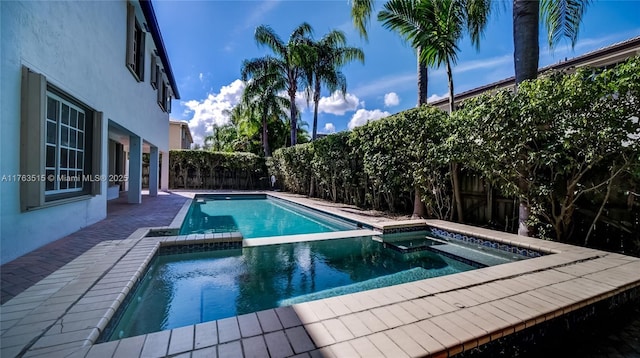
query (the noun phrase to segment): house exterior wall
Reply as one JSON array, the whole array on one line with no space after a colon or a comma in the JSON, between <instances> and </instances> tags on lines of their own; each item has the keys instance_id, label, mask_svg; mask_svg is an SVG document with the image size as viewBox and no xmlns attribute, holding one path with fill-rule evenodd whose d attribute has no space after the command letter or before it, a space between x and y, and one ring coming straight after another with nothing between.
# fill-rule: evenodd
<instances>
[{"instance_id":1,"label":"house exterior wall","mask_svg":"<svg viewBox=\"0 0 640 358\"><path fill-rule=\"evenodd\" d=\"M0 1L1 64L0 147L0 177L20 174L21 68L25 66L45 76L48 82L94 110L103 112L101 149L100 174L108 175L108 122L113 121L163 152L168 152L169 114L162 111L157 102L156 92L150 85L150 54L155 46L150 34L146 34L146 48L144 82L138 82L126 66L127 1L16 2ZM96 222L106 217L107 180L102 182L99 195L68 203L21 212L20 199L20 183L6 178L0 185L0 226L1 252L0 263L5 263L21 255ZM136 10L141 14L138 4Z\"/></svg>"},{"instance_id":2,"label":"house exterior wall","mask_svg":"<svg viewBox=\"0 0 640 358\"><path fill-rule=\"evenodd\" d=\"M191 149L192 139L191 134L187 122L177 122L171 121L169 131L169 149Z\"/></svg>"},{"instance_id":3,"label":"house exterior wall","mask_svg":"<svg viewBox=\"0 0 640 358\"><path fill-rule=\"evenodd\" d=\"M182 129L180 124L171 123L169 127L169 148L172 149L182 149Z\"/></svg>"}]
</instances>

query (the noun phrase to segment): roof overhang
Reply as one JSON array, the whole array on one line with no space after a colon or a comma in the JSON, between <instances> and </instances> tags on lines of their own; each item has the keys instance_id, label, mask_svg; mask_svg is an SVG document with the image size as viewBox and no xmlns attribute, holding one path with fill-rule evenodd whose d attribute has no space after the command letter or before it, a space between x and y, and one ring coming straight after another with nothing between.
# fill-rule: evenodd
<instances>
[{"instance_id":1,"label":"roof overhang","mask_svg":"<svg viewBox=\"0 0 640 358\"><path fill-rule=\"evenodd\" d=\"M152 4L150 0L138 0L145 18L147 20L147 24L157 49L158 55L161 60L165 70L165 72L172 88L175 99L180 99L178 89L164 44L162 36L160 31Z\"/></svg>"}]
</instances>

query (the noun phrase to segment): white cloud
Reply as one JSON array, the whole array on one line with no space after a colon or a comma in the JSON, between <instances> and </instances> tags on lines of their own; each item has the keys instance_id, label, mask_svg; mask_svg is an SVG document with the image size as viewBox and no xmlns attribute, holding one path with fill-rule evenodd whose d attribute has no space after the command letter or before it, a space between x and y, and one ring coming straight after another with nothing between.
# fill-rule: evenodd
<instances>
[{"instance_id":1,"label":"white cloud","mask_svg":"<svg viewBox=\"0 0 640 358\"><path fill-rule=\"evenodd\" d=\"M353 93L357 93L361 97L365 97L371 95L378 95L382 92L388 90L389 88L406 89L416 86L416 72L408 73L383 77L369 83L360 86L353 90Z\"/></svg>"},{"instance_id":2,"label":"white cloud","mask_svg":"<svg viewBox=\"0 0 640 358\"><path fill-rule=\"evenodd\" d=\"M212 132L214 125L220 126L229 123L229 117L225 112L230 110L239 103L245 87L244 83L238 79L228 85L221 88L218 94L213 93L209 93L206 99L200 100L191 100L181 103L187 108L186 113L193 113L192 117L188 119L194 142L202 144L204 137Z\"/></svg>"},{"instance_id":3,"label":"white cloud","mask_svg":"<svg viewBox=\"0 0 640 358\"><path fill-rule=\"evenodd\" d=\"M318 112L328 113L336 115L343 115L347 112L354 111L360 105L360 101L358 97L348 92L344 97L341 91L335 91L331 96L327 97L321 97L318 106Z\"/></svg>"},{"instance_id":4,"label":"white cloud","mask_svg":"<svg viewBox=\"0 0 640 358\"><path fill-rule=\"evenodd\" d=\"M348 124L348 128L351 129L365 124L370 121L376 120L390 115L390 113L386 111L381 111L378 109L372 110L360 109L356 111L356 112L351 119Z\"/></svg>"},{"instance_id":5,"label":"white cloud","mask_svg":"<svg viewBox=\"0 0 640 358\"><path fill-rule=\"evenodd\" d=\"M279 5L282 2L279 0L272 1L267 1L258 3L252 7L252 11L245 17L244 25L244 29L256 27L262 23L265 16Z\"/></svg>"},{"instance_id":6,"label":"white cloud","mask_svg":"<svg viewBox=\"0 0 640 358\"><path fill-rule=\"evenodd\" d=\"M433 94L427 98L427 103L430 103L438 101L449 97L448 96L447 94L441 95Z\"/></svg>"},{"instance_id":7,"label":"white cloud","mask_svg":"<svg viewBox=\"0 0 640 358\"><path fill-rule=\"evenodd\" d=\"M297 107L300 112L300 113L304 113L307 109L312 108L313 104L313 103L311 99L307 100L307 96L305 91L297 91L296 94L296 100L295 100ZM280 95L286 98L290 98L286 92L281 93Z\"/></svg>"},{"instance_id":8,"label":"white cloud","mask_svg":"<svg viewBox=\"0 0 640 358\"><path fill-rule=\"evenodd\" d=\"M335 133L336 129L334 124L332 123L326 123L324 127L324 132L327 133Z\"/></svg>"},{"instance_id":9,"label":"white cloud","mask_svg":"<svg viewBox=\"0 0 640 358\"><path fill-rule=\"evenodd\" d=\"M400 102L400 99L396 92L391 92L384 95L384 103L385 107L397 106Z\"/></svg>"},{"instance_id":10,"label":"white cloud","mask_svg":"<svg viewBox=\"0 0 640 358\"><path fill-rule=\"evenodd\" d=\"M491 69L503 67L513 63L513 55L509 54L506 55L478 60L467 61L460 63L453 68L453 73L458 74L470 71L478 70L483 69ZM443 75L445 70L442 67Z\"/></svg>"},{"instance_id":11,"label":"white cloud","mask_svg":"<svg viewBox=\"0 0 640 358\"><path fill-rule=\"evenodd\" d=\"M203 80L203 73L202 72L198 74L200 75L198 76L200 81L202 82Z\"/></svg>"}]
</instances>

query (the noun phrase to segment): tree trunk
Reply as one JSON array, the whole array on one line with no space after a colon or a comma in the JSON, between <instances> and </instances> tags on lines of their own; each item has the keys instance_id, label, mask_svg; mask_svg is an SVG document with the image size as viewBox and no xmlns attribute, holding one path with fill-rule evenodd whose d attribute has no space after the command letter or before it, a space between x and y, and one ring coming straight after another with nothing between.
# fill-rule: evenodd
<instances>
[{"instance_id":1,"label":"tree trunk","mask_svg":"<svg viewBox=\"0 0 640 358\"><path fill-rule=\"evenodd\" d=\"M291 75L289 77L289 88L288 93L290 100L290 116L291 116L290 120L291 126L290 130L291 146L297 145L297 109L295 101L297 86L295 82L297 79Z\"/></svg>"},{"instance_id":2,"label":"tree trunk","mask_svg":"<svg viewBox=\"0 0 640 358\"><path fill-rule=\"evenodd\" d=\"M426 217L426 209L424 204L421 199L422 193L421 195L421 191L417 185L414 188L414 202L413 213L411 217L413 219L421 219Z\"/></svg>"},{"instance_id":3,"label":"tree trunk","mask_svg":"<svg viewBox=\"0 0 640 358\"><path fill-rule=\"evenodd\" d=\"M315 141L317 137L318 111L318 106L320 98L320 85L319 78L316 78L316 80L314 92L314 115L313 122L312 137L312 141Z\"/></svg>"},{"instance_id":4,"label":"tree trunk","mask_svg":"<svg viewBox=\"0 0 640 358\"><path fill-rule=\"evenodd\" d=\"M529 218L530 210L530 205L524 195L519 198L519 213L518 224L519 222L518 231L518 235L525 236L531 236L531 229L533 229L528 226L527 222ZM522 177L519 181L519 185L521 194L527 192L528 188L528 184Z\"/></svg>"},{"instance_id":5,"label":"tree trunk","mask_svg":"<svg viewBox=\"0 0 640 358\"><path fill-rule=\"evenodd\" d=\"M516 86L524 80L534 79L537 77L539 56L539 45L538 41L539 31L539 0L514 0L513 5L513 28L514 50L514 65ZM518 234L524 236L530 236L532 230L527 225L530 212L530 206L528 200L521 196L519 199L519 223ZM524 179L520 179L519 186L522 193L526 193L528 189L528 184Z\"/></svg>"},{"instance_id":6,"label":"tree trunk","mask_svg":"<svg viewBox=\"0 0 640 358\"><path fill-rule=\"evenodd\" d=\"M514 0L513 5L513 27L514 49L514 60L516 85L525 80L537 78L539 55L539 45L538 41L539 31L539 0Z\"/></svg>"},{"instance_id":7,"label":"tree trunk","mask_svg":"<svg viewBox=\"0 0 640 358\"><path fill-rule=\"evenodd\" d=\"M427 66L420 62L420 55L421 51L419 47L417 50L417 82L418 88L417 105L418 107L424 104L427 104L428 96L427 98L428 90L428 71Z\"/></svg>"},{"instance_id":8,"label":"tree trunk","mask_svg":"<svg viewBox=\"0 0 640 358\"><path fill-rule=\"evenodd\" d=\"M310 188L308 196L310 197L314 197L315 195L315 178L312 174L310 181Z\"/></svg>"},{"instance_id":9,"label":"tree trunk","mask_svg":"<svg viewBox=\"0 0 640 358\"><path fill-rule=\"evenodd\" d=\"M420 47L417 50L417 88L418 86L417 103L418 107L424 104L427 104L427 94L428 74L427 67L420 62ZM414 204L412 218L426 218L426 209L424 204L421 199L422 193L418 185L414 185Z\"/></svg>"},{"instance_id":10,"label":"tree trunk","mask_svg":"<svg viewBox=\"0 0 640 358\"><path fill-rule=\"evenodd\" d=\"M458 218L458 222L464 223L463 206L460 190L460 182L458 172L458 163L452 162L450 166L452 178L453 191L455 202L456 210Z\"/></svg>"},{"instance_id":11,"label":"tree trunk","mask_svg":"<svg viewBox=\"0 0 640 358\"><path fill-rule=\"evenodd\" d=\"M456 209L458 218L458 222L464 223L463 206L461 197L461 193L460 182L458 172L458 162L451 162L451 172L454 198L456 203ZM449 114L452 115L454 110L454 105L455 101L454 94L454 88L452 74L452 70L450 61L447 61L446 65L446 69L448 81L449 91Z\"/></svg>"},{"instance_id":12,"label":"tree trunk","mask_svg":"<svg viewBox=\"0 0 640 358\"><path fill-rule=\"evenodd\" d=\"M266 157L270 157L271 155L270 149L268 141L268 131L267 120L266 116L263 116L262 125L262 134L263 148L265 156Z\"/></svg>"},{"instance_id":13,"label":"tree trunk","mask_svg":"<svg viewBox=\"0 0 640 358\"><path fill-rule=\"evenodd\" d=\"M449 94L449 111L450 115L453 114L454 108L455 99L454 96L454 87L452 75L452 70L450 61L447 60L446 67L446 71L448 80Z\"/></svg>"}]
</instances>

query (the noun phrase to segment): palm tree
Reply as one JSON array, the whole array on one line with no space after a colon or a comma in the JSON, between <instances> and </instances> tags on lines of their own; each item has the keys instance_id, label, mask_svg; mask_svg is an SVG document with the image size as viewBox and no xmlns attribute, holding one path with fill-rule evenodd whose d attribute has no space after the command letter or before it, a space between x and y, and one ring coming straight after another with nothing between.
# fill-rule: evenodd
<instances>
[{"instance_id":1,"label":"palm tree","mask_svg":"<svg viewBox=\"0 0 640 358\"><path fill-rule=\"evenodd\" d=\"M362 38L368 39L367 32L367 28L370 17L373 11L373 0L352 0L352 4L351 13L354 25ZM416 47L417 57L417 107L427 104L428 82L428 71L427 67L420 59L421 49ZM420 188L416 185L414 192L414 208L412 218L421 218L425 217L425 207L421 200L422 194Z\"/></svg>"},{"instance_id":2,"label":"palm tree","mask_svg":"<svg viewBox=\"0 0 640 358\"><path fill-rule=\"evenodd\" d=\"M313 43L314 56L308 60L310 60L308 68L309 73L307 75L313 88L314 114L312 133L312 140L315 140L317 136L317 128L318 106L321 94L321 86L324 84L332 94L339 89L345 97L347 90L346 76L338 69L351 61L358 60L364 64L364 52L358 48L346 46L346 35L341 31L333 30L318 41Z\"/></svg>"},{"instance_id":3,"label":"palm tree","mask_svg":"<svg viewBox=\"0 0 640 358\"><path fill-rule=\"evenodd\" d=\"M546 28L549 48L553 48L564 37L570 39L573 48L576 44L580 26L585 10L592 0L514 0L513 7L513 25L514 61L516 85L525 80L536 78L538 72L539 50L539 23L541 19Z\"/></svg>"},{"instance_id":4,"label":"palm tree","mask_svg":"<svg viewBox=\"0 0 640 358\"><path fill-rule=\"evenodd\" d=\"M290 133L292 146L297 143L297 109L295 105L296 93L305 73L304 66L309 63L305 61L311 54L311 46L309 37L312 32L311 26L305 22L294 29L286 43L277 35L271 27L265 25L257 26L254 37L259 46L265 46L272 50L274 56L266 56L245 61L243 65L243 76L249 78L253 74L258 73L267 67L276 69L277 75L281 77L285 82L285 88L289 97L290 105L291 131Z\"/></svg>"},{"instance_id":5,"label":"palm tree","mask_svg":"<svg viewBox=\"0 0 640 358\"><path fill-rule=\"evenodd\" d=\"M513 7L513 30L514 52L514 64L516 88L523 81L537 78L539 59L539 20L543 21L547 30L548 47L553 48L563 37L570 38L572 47L576 44L580 25L585 10L592 0L514 0ZM519 206L519 235L527 236L531 234L527 223L530 211L530 205L525 198L521 196ZM528 184L525 179L521 179L519 185L521 193L526 193L528 189Z\"/></svg>"},{"instance_id":6,"label":"palm tree","mask_svg":"<svg viewBox=\"0 0 640 358\"><path fill-rule=\"evenodd\" d=\"M465 29L470 34L472 42L478 48L480 37L487 23L490 10L490 0L391 0L384 5L384 9L378 15L378 20L382 22L383 26L401 34L419 52L419 61L431 67L437 67L445 65L448 81L450 114L454 109L454 89L452 75L452 65L456 65L459 49L458 44Z\"/></svg>"},{"instance_id":7,"label":"palm tree","mask_svg":"<svg viewBox=\"0 0 640 358\"><path fill-rule=\"evenodd\" d=\"M242 80L247 82L241 101L247 110L254 112L261 120L261 125L262 131L261 140L265 157L271 156L271 150L269 144L269 119L277 121L286 115L283 110L291 105L288 99L280 96L279 93L283 92L286 88L286 81L280 74L276 61L262 61L250 64L246 60L242 67L241 74ZM252 65L250 73L247 68ZM248 76L252 76L250 80Z\"/></svg>"},{"instance_id":8,"label":"palm tree","mask_svg":"<svg viewBox=\"0 0 640 358\"><path fill-rule=\"evenodd\" d=\"M449 113L454 112L454 87L452 73L452 64L457 63L458 44L464 31L468 32L474 45L478 48L481 35L487 23L490 10L490 0L391 0L384 5L384 9L378 15L378 20L382 22L384 27L398 32L417 50L420 63L433 67L446 66L449 94ZM454 196L456 204L458 218L459 222L464 222L457 163L451 162L451 171Z\"/></svg>"},{"instance_id":9,"label":"palm tree","mask_svg":"<svg viewBox=\"0 0 640 358\"><path fill-rule=\"evenodd\" d=\"M367 28L371 15L373 12L373 6L374 2L371 0L351 0L351 14L354 26L358 31L361 37L368 40ZM427 103L428 74L427 67L419 60L421 51L420 48L416 48L418 61L417 62L417 86L418 90L417 97L417 106L419 106Z\"/></svg>"},{"instance_id":10,"label":"palm tree","mask_svg":"<svg viewBox=\"0 0 640 358\"><path fill-rule=\"evenodd\" d=\"M214 124L212 133L204 138L204 148L214 151L222 151L229 152L234 151L234 145L237 139L237 131L233 123L229 123L221 126Z\"/></svg>"}]
</instances>

